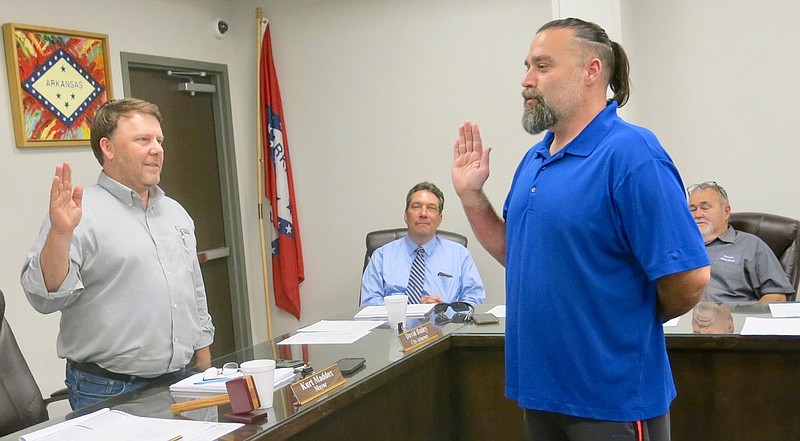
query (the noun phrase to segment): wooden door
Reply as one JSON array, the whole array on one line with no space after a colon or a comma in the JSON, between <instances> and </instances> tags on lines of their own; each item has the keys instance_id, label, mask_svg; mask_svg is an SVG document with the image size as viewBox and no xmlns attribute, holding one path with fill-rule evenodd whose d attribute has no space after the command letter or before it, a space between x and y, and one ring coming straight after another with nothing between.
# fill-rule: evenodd
<instances>
[{"instance_id":1,"label":"wooden door","mask_svg":"<svg viewBox=\"0 0 800 441\"><path fill-rule=\"evenodd\" d=\"M195 222L198 253L206 289L209 310L216 328L215 340L211 348L213 357L234 352L236 348L229 267L230 248L226 239L220 171L214 113L213 93L197 92L193 94L179 90L178 85L188 81L167 74L166 70L132 67L129 71L130 96L146 100L159 106L163 118L164 148L165 156L160 185L167 195L178 201L189 213ZM209 83L214 77L198 77L198 82Z\"/></svg>"}]
</instances>

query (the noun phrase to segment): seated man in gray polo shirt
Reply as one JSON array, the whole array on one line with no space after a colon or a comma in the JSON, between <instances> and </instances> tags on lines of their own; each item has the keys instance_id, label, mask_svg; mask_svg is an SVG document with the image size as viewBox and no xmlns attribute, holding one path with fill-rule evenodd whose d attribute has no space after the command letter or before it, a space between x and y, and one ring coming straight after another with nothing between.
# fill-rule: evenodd
<instances>
[{"instance_id":1,"label":"seated man in gray polo shirt","mask_svg":"<svg viewBox=\"0 0 800 441\"><path fill-rule=\"evenodd\" d=\"M728 221L731 209L727 194L724 189L712 181L691 185L687 189L690 209L703 237L709 257L712 263L711 277L701 301L712 302L735 302L748 301L781 302L796 292L777 258L767 244L755 235L735 230L729 226Z\"/></svg>"}]
</instances>

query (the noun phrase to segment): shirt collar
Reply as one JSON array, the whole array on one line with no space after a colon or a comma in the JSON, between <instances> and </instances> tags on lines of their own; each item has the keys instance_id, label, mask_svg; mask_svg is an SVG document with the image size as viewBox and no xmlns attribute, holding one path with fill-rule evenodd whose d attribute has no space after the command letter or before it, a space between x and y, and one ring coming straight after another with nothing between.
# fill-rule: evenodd
<instances>
[{"instance_id":1,"label":"shirt collar","mask_svg":"<svg viewBox=\"0 0 800 441\"><path fill-rule=\"evenodd\" d=\"M618 119L616 112L618 105L617 101L613 100L607 100L606 107L571 141L557 154L579 156L585 157L590 155L600 142L611 129L614 124ZM554 134L548 130L535 154L537 157L550 158L549 149L554 139Z\"/></svg>"},{"instance_id":2,"label":"shirt collar","mask_svg":"<svg viewBox=\"0 0 800 441\"><path fill-rule=\"evenodd\" d=\"M426 253L426 255L431 255L436 243L438 236L434 236L434 238L422 245L422 246ZM413 255L418 245L412 240L407 236L404 238L405 242L409 255Z\"/></svg>"},{"instance_id":3,"label":"shirt collar","mask_svg":"<svg viewBox=\"0 0 800 441\"><path fill-rule=\"evenodd\" d=\"M727 227L729 228L714 240L718 239L723 242L729 243L733 243L735 239L736 233L736 231L730 226Z\"/></svg>"},{"instance_id":4,"label":"shirt collar","mask_svg":"<svg viewBox=\"0 0 800 441\"><path fill-rule=\"evenodd\" d=\"M125 204L129 206L133 205L137 200L139 205L142 205L142 200L138 193L128 187L109 177L105 172L101 171L100 175L96 183ZM152 186L149 191L149 205L151 206L157 202L164 194L163 190L157 186Z\"/></svg>"}]
</instances>

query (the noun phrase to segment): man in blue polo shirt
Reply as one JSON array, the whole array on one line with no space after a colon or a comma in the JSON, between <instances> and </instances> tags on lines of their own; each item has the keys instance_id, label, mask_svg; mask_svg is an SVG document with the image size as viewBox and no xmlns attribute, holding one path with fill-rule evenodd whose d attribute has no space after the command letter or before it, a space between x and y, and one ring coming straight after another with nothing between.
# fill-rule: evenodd
<instances>
[{"instance_id":1,"label":"man in blue polo shirt","mask_svg":"<svg viewBox=\"0 0 800 441\"><path fill-rule=\"evenodd\" d=\"M709 263L700 234L685 204L682 181L672 161L651 132L623 121L616 114L617 107L626 103L629 94L628 61L622 47L595 24L572 18L548 22L537 32L525 61L527 69L522 82L524 103L523 126L531 135L547 131L543 139L529 150L516 171L500 218L482 190L488 176L490 147L484 150L478 126L468 121L461 126L454 148L452 182L479 241L506 269L506 395L523 407L525 432L529 440L669 440L669 407L675 393L661 322L687 312L697 303L709 278ZM609 86L614 95L610 101L605 97Z\"/></svg>"}]
</instances>

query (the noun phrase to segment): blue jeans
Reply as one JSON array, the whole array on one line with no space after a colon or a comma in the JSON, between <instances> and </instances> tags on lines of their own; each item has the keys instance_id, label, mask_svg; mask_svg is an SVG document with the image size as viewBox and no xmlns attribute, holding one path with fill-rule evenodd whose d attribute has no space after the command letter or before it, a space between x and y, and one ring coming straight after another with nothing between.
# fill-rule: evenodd
<instances>
[{"instance_id":1,"label":"blue jeans","mask_svg":"<svg viewBox=\"0 0 800 441\"><path fill-rule=\"evenodd\" d=\"M131 377L133 381L125 381L109 379L72 368L71 364L67 362L65 383L68 390L68 397L71 408L75 410L94 404L122 393L137 389L150 383L149 379L137 377Z\"/></svg>"}]
</instances>

